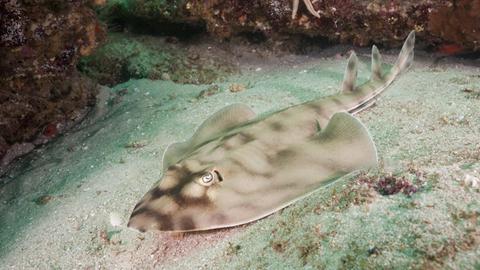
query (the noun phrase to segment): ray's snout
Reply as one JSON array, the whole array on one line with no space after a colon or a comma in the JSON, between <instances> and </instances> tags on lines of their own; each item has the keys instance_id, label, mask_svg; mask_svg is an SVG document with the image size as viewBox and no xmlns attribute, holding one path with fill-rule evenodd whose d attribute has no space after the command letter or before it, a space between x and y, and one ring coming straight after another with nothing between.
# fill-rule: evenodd
<instances>
[{"instance_id":1,"label":"ray's snout","mask_svg":"<svg viewBox=\"0 0 480 270\"><path fill-rule=\"evenodd\" d=\"M146 204L141 200L134 209L131 215L127 226L134 229L144 232L150 230L155 230L168 231L173 229L172 222L171 223L172 218L170 215L156 211L152 209Z\"/></svg>"},{"instance_id":2,"label":"ray's snout","mask_svg":"<svg viewBox=\"0 0 480 270\"><path fill-rule=\"evenodd\" d=\"M160 183L160 185L154 187L145 195L135 207L131 215L128 223L128 227L136 229L142 232L151 230L170 231L187 231L196 229L197 227L194 220L192 211L187 210L196 210L196 207L207 205L207 201L203 187L199 190L194 183L179 185L172 187L165 187L169 177L165 177ZM192 197L194 194L203 196L197 197Z\"/></svg>"},{"instance_id":3,"label":"ray's snout","mask_svg":"<svg viewBox=\"0 0 480 270\"><path fill-rule=\"evenodd\" d=\"M153 210L147 205L142 205L134 209L127 226L142 232L153 230L166 231L175 231L179 232L196 230L197 226L193 220L192 216L186 214L181 211L175 212L177 213L167 214ZM168 204L164 206L168 206Z\"/></svg>"},{"instance_id":4,"label":"ray's snout","mask_svg":"<svg viewBox=\"0 0 480 270\"><path fill-rule=\"evenodd\" d=\"M213 173L202 168L198 170L193 171L185 166L180 166L171 166L165 173L162 179L149 191L144 196L135 207L129 220L128 227L136 229L143 232L151 230L170 231L190 231L197 230L207 225L211 222L210 216L215 209L213 201L216 188L213 186L219 181Z\"/></svg>"}]
</instances>

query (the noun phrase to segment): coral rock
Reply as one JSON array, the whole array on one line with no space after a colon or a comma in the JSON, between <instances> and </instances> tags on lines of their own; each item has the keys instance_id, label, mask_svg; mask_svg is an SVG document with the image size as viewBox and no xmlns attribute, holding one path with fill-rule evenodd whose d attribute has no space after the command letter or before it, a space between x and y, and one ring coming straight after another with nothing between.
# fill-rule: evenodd
<instances>
[{"instance_id":1,"label":"coral rock","mask_svg":"<svg viewBox=\"0 0 480 270\"><path fill-rule=\"evenodd\" d=\"M423 0L394 0L390 1L368 0L324 0L312 1L313 8L320 14L320 18L313 16L304 5L300 5L296 17L292 20L292 0L209 0L168 1L158 0L141 1L129 0L122 1L114 0L108 3L111 16L127 25L131 24L133 17L136 25L148 26L154 24L160 28L163 21L193 25L205 25L208 31L218 37L227 38L240 33L257 32L273 37L279 34L300 34L325 37L335 42L350 43L363 46L373 43L399 47L406 35L412 30L416 30L420 38L429 45L440 46L446 44L456 44L467 50L478 50L480 37L480 0L441 1Z\"/></svg>"},{"instance_id":2,"label":"coral rock","mask_svg":"<svg viewBox=\"0 0 480 270\"><path fill-rule=\"evenodd\" d=\"M81 112L88 106L94 103L96 92L95 84L78 74L76 67L79 57L90 54L104 36L104 32L94 12L87 1L73 1L41 0L35 1L8 0L0 2L0 145L0 160L6 155L8 147L18 143L33 142L45 129L49 124L76 121Z\"/></svg>"}]
</instances>

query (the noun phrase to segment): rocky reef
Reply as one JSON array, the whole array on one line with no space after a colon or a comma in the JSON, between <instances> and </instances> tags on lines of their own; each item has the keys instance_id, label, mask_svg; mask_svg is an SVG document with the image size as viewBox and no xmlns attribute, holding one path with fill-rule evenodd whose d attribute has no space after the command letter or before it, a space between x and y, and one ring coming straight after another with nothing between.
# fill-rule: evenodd
<instances>
[{"instance_id":1,"label":"rocky reef","mask_svg":"<svg viewBox=\"0 0 480 270\"><path fill-rule=\"evenodd\" d=\"M228 38L243 32L257 32L271 38L280 35L300 34L325 37L334 42L351 43L363 46L373 43L394 46L400 45L406 33L412 29L416 30L419 36L426 44L447 52L470 51L478 51L480 47L480 0L436 1L429 0L411 1L395 0L391 1L369 0L356 1L352 0L327 0L311 1L314 9L318 12L318 18L311 14L301 0L297 14L292 18L293 9L291 0L255 0L251 1L231 0L179 0L175 1L153 0L138 1L130 0L113 0L108 2L107 7L102 10L104 16L108 17L114 25L125 25L143 29L151 27L152 22L156 22L154 30L158 31L162 28L159 22L165 25L172 23L180 23L195 27L204 27L215 36L222 38Z\"/></svg>"},{"instance_id":2,"label":"rocky reef","mask_svg":"<svg viewBox=\"0 0 480 270\"><path fill-rule=\"evenodd\" d=\"M234 66L221 56L199 55L192 46L179 45L178 39L190 38L195 34L207 32L221 41L228 40L235 42L235 37L247 34L257 40L273 42L294 36L310 37L313 42L320 40L365 46L373 43L393 47L400 45L407 32L414 28L420 40L429 47L443 53L452 54L478 52L480 47L480 0L416 1L347 0L337 1L332 0L300 1L297 11L292 0L141 0L73 0L69 1L51 0L2 0L0 7L0 169L18 156L55 137L83 118L89 107L95 103L96 86L94 82L111 86L135 78L163 79L181 83L207 84L232 73ZM105 39L105 30L98 18L103 19L111 32L123 32L121 36L111 35L106 45L94 54L99 42ZM165 37L161 43L150 37L139 37L131 34L160 34Z\"/></svg>"},{"instance_id":3,"label":"rocky reef","mask_svg":"<svg viewBox=\"0 0 480 270\"><path fill-rule=\"evenodd\" d=\"M90 55L104 35L104 31L93 9L94 2L84 1L36 0L8 0L0 2L0 151L0 169L16 157L31 150L36 145L41 144L54 137L83 118L90 105L94 104L96 92L96 85L76 71L76 65L80 57Z\"/></svg>"}]
</instances>

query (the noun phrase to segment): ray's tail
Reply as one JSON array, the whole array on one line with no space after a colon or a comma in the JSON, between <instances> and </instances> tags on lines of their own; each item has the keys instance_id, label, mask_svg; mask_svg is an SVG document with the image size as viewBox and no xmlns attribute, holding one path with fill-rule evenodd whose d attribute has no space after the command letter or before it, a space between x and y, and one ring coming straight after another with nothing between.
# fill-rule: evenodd
<instances>
[{"instance_id":1,"label":"ray's tail","mask_svg":"<svg viewBox=\"0 0 480 270\"><path fill-rule=\"evenodd\" d=\"M414 56L415 35L415 31L411 31L404 43L401 51L394 65L390 71L386 76L387 81L392 81L399 75L403 72L410 68L413 62ZM373 61L373 51L372 53L372 63ZM379 54L377 48L377 52L379 56ZM372 71L373 73L373 68Z\"/></svg>"},{"instance_id":2,"label":"ray's tail","mask_svg":"<svg viewBox=\"0 0 480 270\"><path fill-rule=\"evenodd\" d=\"M382 92L402 73L407 70L412 65L414 56L415 32L411 31L405 41L401 51L393 67L388 72L384 73L382 69L382 63L381 56L378 49L375 45L372 48L371 61L371 78L365 83L356 87L358 59L354 51L349 58L342 86L342 94L355 96L357 100L356 104L352 107L348 108L348 111L352 113L356 113L366 108L374 103L376 97Z\"/></svg>"}]
</instances>

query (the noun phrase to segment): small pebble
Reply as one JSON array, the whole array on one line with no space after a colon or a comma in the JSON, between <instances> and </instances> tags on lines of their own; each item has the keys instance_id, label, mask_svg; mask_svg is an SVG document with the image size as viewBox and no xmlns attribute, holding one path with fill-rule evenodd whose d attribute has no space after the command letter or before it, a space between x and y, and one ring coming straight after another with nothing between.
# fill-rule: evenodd
<instances>
[{"instance_id":1,"label":"small pebble","mask_svg":"<svg viewBox=\"0 0 480 270\"><path fill-rule=\"evenodd\" d=\"M229 88L230 92L234 93L244 91L246 88L246 86L242 84L236 83L232 83L234 84L231 84Z\"/></svg>"},{"instance_id":2,"label":"small pebble","mask_svg":"<svg viewBox=\"0 0 480 270\"><path fill-rule=\"evenodd\" d=\"M480 179L474 176L467 174L466 174L463 180L463 184L468 187L473 187L471 188L478 189L480 186Z\"/></svg>"},{"instance_id":3,"label":"small pebble","mask_svg":"<svg viewBox=\"0 0 480 270\"><path fill-rule=\"evenodd\" d=\"M167 73L162 73L161 78L163 80L165 80L170 81L171 79L170 75Z\"/></svg>"},{"instance_id":4,"label":"small pebble","mask_svg":"<svg viewBox=\"0 0 480 270\"><path fill-rule=\"evenodd\" d=\"M121 226L123 222L121 217L119 213L115 212L111 212L110 215L110 222L112 226L117 227Z\"/></svg>"}]
</instances>

